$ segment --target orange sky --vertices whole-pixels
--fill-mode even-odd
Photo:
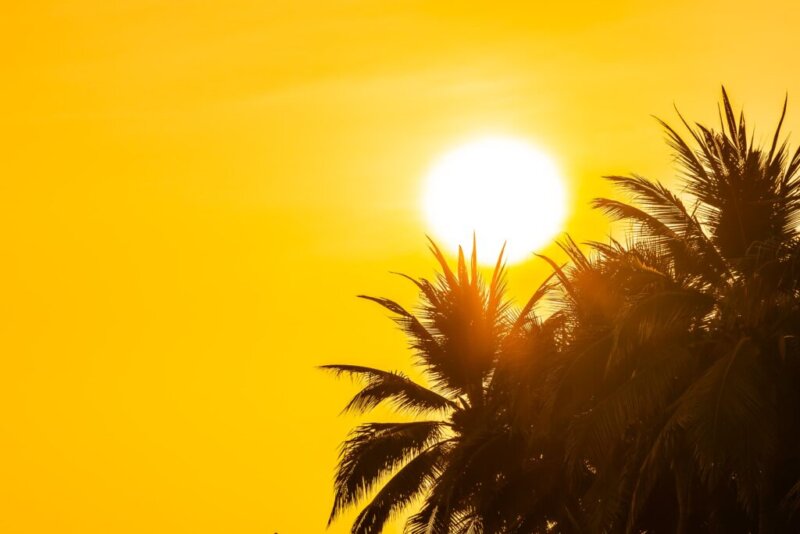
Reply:
[[[337,446],[356,419],[336,416],[353,388],[313,369],[322,362],[348,362],[403,369],[409,361],[403,340],[378,308],[353,297],[358,293],[381,294],[414,304],[414,292],[387,271],[431,274],[418,198],[424,171],[439,154],[467,139],[486,133],[525,136],[552,155],[568,177],[574,203],[568,228],[579,240],[602,239],[609,227],[585,206],[590,197],[610,193],[598,176],[633,171],[669,180],[672,162],[651,113],[673,119],[673,101],[692,118],[712,120],[721,82],[764,133],[775,124],[785,91],[790,93],[789,131],[799,123],[800,79],[793,56],[800,47],[800,12],[787,2],[636,2],[590,2],[555,8],[556,3],[295,1],[18,2],[4,6],[0,27],[2,57],[0,166],[0,531],[7,533],[322,533],[332,499],[331,481]],[[544,268],[533,260],[510,269],[515,294],[521,297],[541,280]],[[347,517],[329,531],[347,532]]]

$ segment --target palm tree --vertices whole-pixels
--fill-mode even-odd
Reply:
[[[556,394],[561,420],[569,420],[567,447],[570,466],[587,467],[596,475],[582,502],[595,531],[664,531],[798,531],[800,524],[794,513],[800,494],[800,452],[794,446],[800,436],[800,352],[799,247],[800,151],[790,154],[779,133],[787,105],[768,148],[757,146],[747,132],[743,114],[737,119],[724,88],[720,130],[686,123],[695,148],[663,122],[681,170],[689,206],[663,185],[638,176],[608,178],[632,196],[637,205],[601,198],[593,204],[613,218],[632,222],[635,231],[629,243],[593,244],[595,253],[590,260],[574,248],[569,250],[573,266],[559,274],[566,312],[570,319],[569,363],[559,371]]]
[[[361,295],[389,310],[407,336],[430,387],[415,382],[402,373],[350,365],[327,365],[322,367],[335,373],[351,375],[363,380],[364,385],[344,410],[363,412],[387,401],[397,409],[424,417],[411,422],[361,424],[343,444],[335,480],[335,500],[328,524],[337,518],[342,510],[374,494],[355,520],[351,532],[363,534],[380,532],[387,519],[423,496],[422,507],[408,520],[407,528],[410,533],[479,532],[485,517],[477,511],[495,488],[507,483],[503,474],[515,471],[508,465],[521,456],[524,443],[510,431],[509,410],[498,409],[499,363],[508,359],[517,343],[511,341],[528,335],[537,321],[531,310],[549,286],[543,285],[520,312],[515,313],[506,297],[502,251],[487,287],[478,270],[475,242],[469,266],[460,248],[456,273],[450,268],[441,252],[432,241],[430,247],[442,270],[436,281],[409,278],[420,290],[422,303],[416,315],[391,300]]]

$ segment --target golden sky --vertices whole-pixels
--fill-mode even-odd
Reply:
[[[691,118],[712,120],[721,82],[765,134],[775,124],[785,92],[790,94],[789,131],[799,123],[800,81],[795,55],[800,48],[800,11],[790,2],[547,2],[241,1],[8,2],[0,19],[2,53],[0,182],[0,531],[6,533],[322,533],[332,500],[332,478],[338,445],[356,419],[337,415],[354,388],[314,369],[319,363],[359,363],[392,369],[407,369],[405,343],[379,308],[353,297],[360,292],[389,296],[411,305],[415,296],[409,285],[387,273],[392,270],[428,276],[434,264],[426,251],[419,196],[423,174],[439,154],[482,133],[528,138],[556,159],[570,183],[572,213],[567,228],[578,240],[603,239],[609,226],[585,205],[591,197],[610,194],[599,175],[634,171],[670,181],[673,166],[653,114],[673,120],[673,102]],[[532,260],[511,268],[514,295],[525,296],[546,270]],[[347,516],[328,531],[343,534],[349,527]]]

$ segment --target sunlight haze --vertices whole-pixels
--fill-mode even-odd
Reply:
[[[678,125],[674,104],[689,117],[716,123],[715,107],[722,82],[766,136],[777,122],[785,93],[790,101],[784,129],[796,132],[800,115],[800,73],[783,56],[800,48],[800,11],[787,2],[727,3],[719,1],[543,3],[539,2],[191,1],[70,1],[9,3],[0,23],[5,68],[0,91],[3,121],[0,196],[0,353],[0,533],[322,533],[333,502],[332,480],[340,444],[359,417],[339,414],[356,387],[315,369],[319,364],[342,361],[410,372],[407,342],[384,311],[355,295],[385,296],[413,308],[416,288],[391,272],[430,277],[434,270],[425,235],[437,236],[424,210],[425,178],[437,160],[460,145],[499,134],[528,143],[553,161],[566,185],[564,219],[516,256],[509,270],[510,293],[524,300],[550,271],[533,251],[564,259],[551,240],[568,231],[578,241],[605,240],[613,229],[587,202],[613,190],[600,176],[634,172],[675,185],[674,164],[654,115]],[[330,534],[348,533],[352,512],[331,525]],[[401,533],[401,522],[385,531]]]

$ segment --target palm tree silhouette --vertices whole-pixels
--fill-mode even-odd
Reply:
[[[335,481],[335,498],[329,524],[347,507],[366,498],[382,481],[387,480],[360,513],[351,530],[355,533],[379,533],[389,517],[423,495],[422,507],[407,521],[408,532],[468,532],[479,527],[484,517],[476,512],[478,499],[486,496],[488,487],[503,485],[502,468],[506,464],[510,443],[508,410],[499,410],[495,392],[502,373],[495,375],[498,364],[512,354],[512,339],[521,339],[537,321],[532,315],[533,306],[547,290],[547,285],[540,288],[520,312],[515,313],[505,297],[505,280],[502,251],[487,287],[478,270],[475,242],[468,267],[463,251],[459,249],[457,269],[453,271],[436,245],[431,240],[431,249],[442,271],[435,281],[409,278],[420,290],[423,303],[417,316],[389,299],[361,296],[388,309],[408,337],[416,359],[432,386],[428,387],[414,382],[401,373],[349,365],[327,365],[322,367],[338,374],[354,375],[364,381],[364,387],[349,403],[345,410],[366,411],[383,402],[391,402],[398,410],[429,416],[422,420],[400,423],[366,423],[356,428],[343,445]]]
[[[593,262],[572,250],[573,271],[560,277],[576,340],[567,350],[576,356],[571,369],[563,374],[561,387],[584,388],[571,405],[561,404],[565,417],[572,416],[567,446],[573,465],[588,464],[599,473],[583,501],[595,529],[659,530],[676,518],[672,530],[686,533],[716,528],[726,532],[799,530],[787,506],[798,492],[798,453],[794,444],[800,436],[798,381],[800,318],[798,314],[798,207],[800,152],[790,153],[779,135],[786,107],[768,148],[756,146],[748,135],[743,114],[737,119],[723,87],[721,130],[685,123],[697,147],[693,148],[672,128],[662,121],[676,154],[691,207],[664,186],[638,176],[609,178],[639,205],[599,198],[593,204],[615,219],[630,221],[634,226],[633,240],[628,246],[595,244]],[[582,324],[581,305],[599,307],[611,310]],[[579,293],[579,284],[592,277],[591,290],[603,296],[593,300]],[[602,379],[590,385],[585,376],[593,371]]]

